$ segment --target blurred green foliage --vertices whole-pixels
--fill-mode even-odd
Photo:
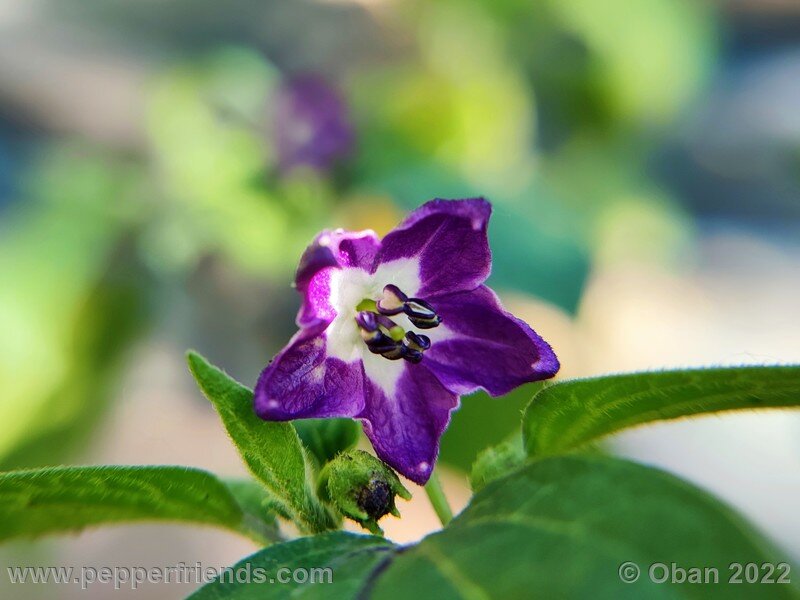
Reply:
[[[268,136],[266,105],[277,76],[272,67],[255,53],[239,49],[224,49],[195,63],[168,70],[153,84],[148,125],[160,190],[164,198],[147,239],[152,261],[174,268],[190,268],[205,254],[220,253],[238,268],[255,275],[278,274],[285,276],[292,271],[295,258],[307,242],[324,223],[332,202],[330,191],[324,182],[312,178],[296,181],[277,181],[270,169],[273,153]]]
[[[56,148],[44,157],[28,185],[31,203],[3,223],[0,247],[0,329],[3,333],[0,349],[0,420],[0,467],[63,462],[73,442],[102,412],[111,378],[125,345],[134,337],[143,323],[147,280],[138,277],[125,254],[130,251],[121,242],[127,229],[132,227],[137,217],[135,205],[127,202],[136,191],[136,169],[126,164],[103,160],[84,148]]]
[[[543,386],[540,382],[525,385],[500,398],[492,398],[482,391],[461,399],[461,408],[453,415],[450,426],[443,436],[441,444],[441,459],[465,472],[469,472],[471,466],[480,452],[486,448],[500,443],[512,432],[517,430],[524,410],[536,392]]]

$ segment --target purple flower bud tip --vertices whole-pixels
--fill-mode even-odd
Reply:
[[[279,88],[274,98],[273,109],[273,119],[274,141],[279,169],[285,173],[299,167],[306,167],[320,171],[327,171],[338,161],[352,153],[355,137],[354,130],[348,116],[346,104],[337,90],[318,75],[305,75],[290,79]]]

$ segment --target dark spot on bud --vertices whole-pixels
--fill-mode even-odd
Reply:
[[[379,478],[378,474],[373,474],[367,485],[359,491],[357,502],[359,507],[368,514],[370,518],[376,521],[391,512],[394,502],[394,493],[388,483],[384,480]]]

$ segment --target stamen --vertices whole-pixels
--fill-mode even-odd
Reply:
[[[402,346],[386,335],[381,332],[376,332],[376,337],[370,341],[364,340],[371,353],[380,354],[385,356],[388,354],[392,354]]]
[[[411,298],[404,303],[403,310],[408,317],[412,324],[421,329],[429,329],[437,327],[442,321],[441,317],[438,315],[430,304],[423,300],[415,298]]]
[[[395,343],[394,347],[384,352],[380,353],[383,357],[392,360],[398,360],[402,358],[407,358],[407,348],[400,343]]]
[[[403,328],[390,319],[389,316],[405,313],[411,323],[421,329],[429,329],[438,326],[442,320],[430,304],[420,298],[409,298],[395,285],[389,284],[384,287],[382,298],[376,302],[365,298],[358,306],[356,318],[361,336],[370,351],[391,360],[404,359],[414,364],[421,362],[425,351],[431,347],[430,337],[411,331],[405,332]]]
[[[403,334],[402,329],[385,316],[363,310],[356,315],[356,321],[359,327],[359,333],[371,353],[381,355],[390,360],[397,360],[406,356],[407,348],[402,344]],[[394,338],[398,335],[399,329],[399,340]]]
[[[396,315],[404,311],[404,305],[408,298],[398,287],[392,284],[387,284],[383,290],[383,296],[376,304],[377,309],[381,314],[388,315]]]
[[[376,314],[376,321],[394,341],[399,342],[403,339],[405,333],[402,327],[395,323],[385,315]]]
[[[407,332],[405,335],[406,345],[412,349],[421,352],[427,350],[431,347],[431,341],[428,336],[417,334],[413,332]]]
[[[422,361],[423,353],[405,346],[404,345],[405,351],[403,358],[404,358],[413,364],[417,364]]]
[[[378,330],[377,316],[374,312],[363,311],[356,314],[356,321],[361,332],[373,332]]]

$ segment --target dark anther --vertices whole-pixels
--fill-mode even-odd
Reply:
[[[413,333],[415,332],[407,332],[405,336],[407,346],[412,349],[421,352],[427,350],[431,347],[431,341],[429,337],[424,335]]]
[[[397,360],[405,357],[408,350],[401,341],[397,341],[388,333],[398,326],[387,317],[366,311],[356,314],[356,321],[359,327],[360,334],[371,353],[381,355],[390,360]]]
[[[376,305],[379,312],[385,315],[396,315],[404,311],[404,305],[408,298],[398,287],[392,284],[387,284],[383,290],[383,297],[377,301]]]
[[[380,354],[388,358],[393,359],[402,358],[402,344],[394,340],[389,336],[381,332],[376,332],[377,334],[373,339],[364,341],[371,352],[375,354]]]
[[[357,313],[356,320],[362,338],[372,354],[378,354],[390,360],[405,359],[414,365],[422,361],[423,352],[431,348],[431,341],[429,337],[412,331],[406,332],[387,316],[404,312],[412,324],[421,329],[428,329],[438,326],[441,319],[429,304],[423,300],[408,297],[396,286],[390,284],[384,287],[383,298],[375,303],[379,313],[364,311]]]
[[[374,352],[381,354],[385,358],[392,360],[398,360],[402,358],[406,358],[408,350],[402,343],[393,341],[393,345],[392,347],[380,352]],[[371,352],[373,350],[370,348]]]
[[[410,298],[403,306],[403,310],[408,317],[412,324],[421,329],[429,329],[437,327],[442,321],[441,317],[438,315],[430,304],[423,300],[414,298]]]
[[[429,329],[438,326],[442,320],[436,313],[432,306],[424,300],[417,298],[410,298],[396,286],[392,284],[384,286],[382,298],[376,302],[377,311],[383,315],[396,315],[402,312],[406,314],[413,325],[421,329]]]
[[[404,346],[405,350],[403,358],[405,358],[409,362],[413,364],[417,364],[422,361],[423,355],[422,351],[415,350],[409,347]]]
[[[378,330],[377,315],[372,312],[365,311],[357,313],[356,317],[356,321],[361,331],[363,337],[363,332],[374,332]]]
[[[414,364],[421,362],[424,351],[430,348],[431,344],[430,338],[424,335],[420,335],[413,332],[407,332],[403,341],[406,350],[404,358],[408,361]]]

